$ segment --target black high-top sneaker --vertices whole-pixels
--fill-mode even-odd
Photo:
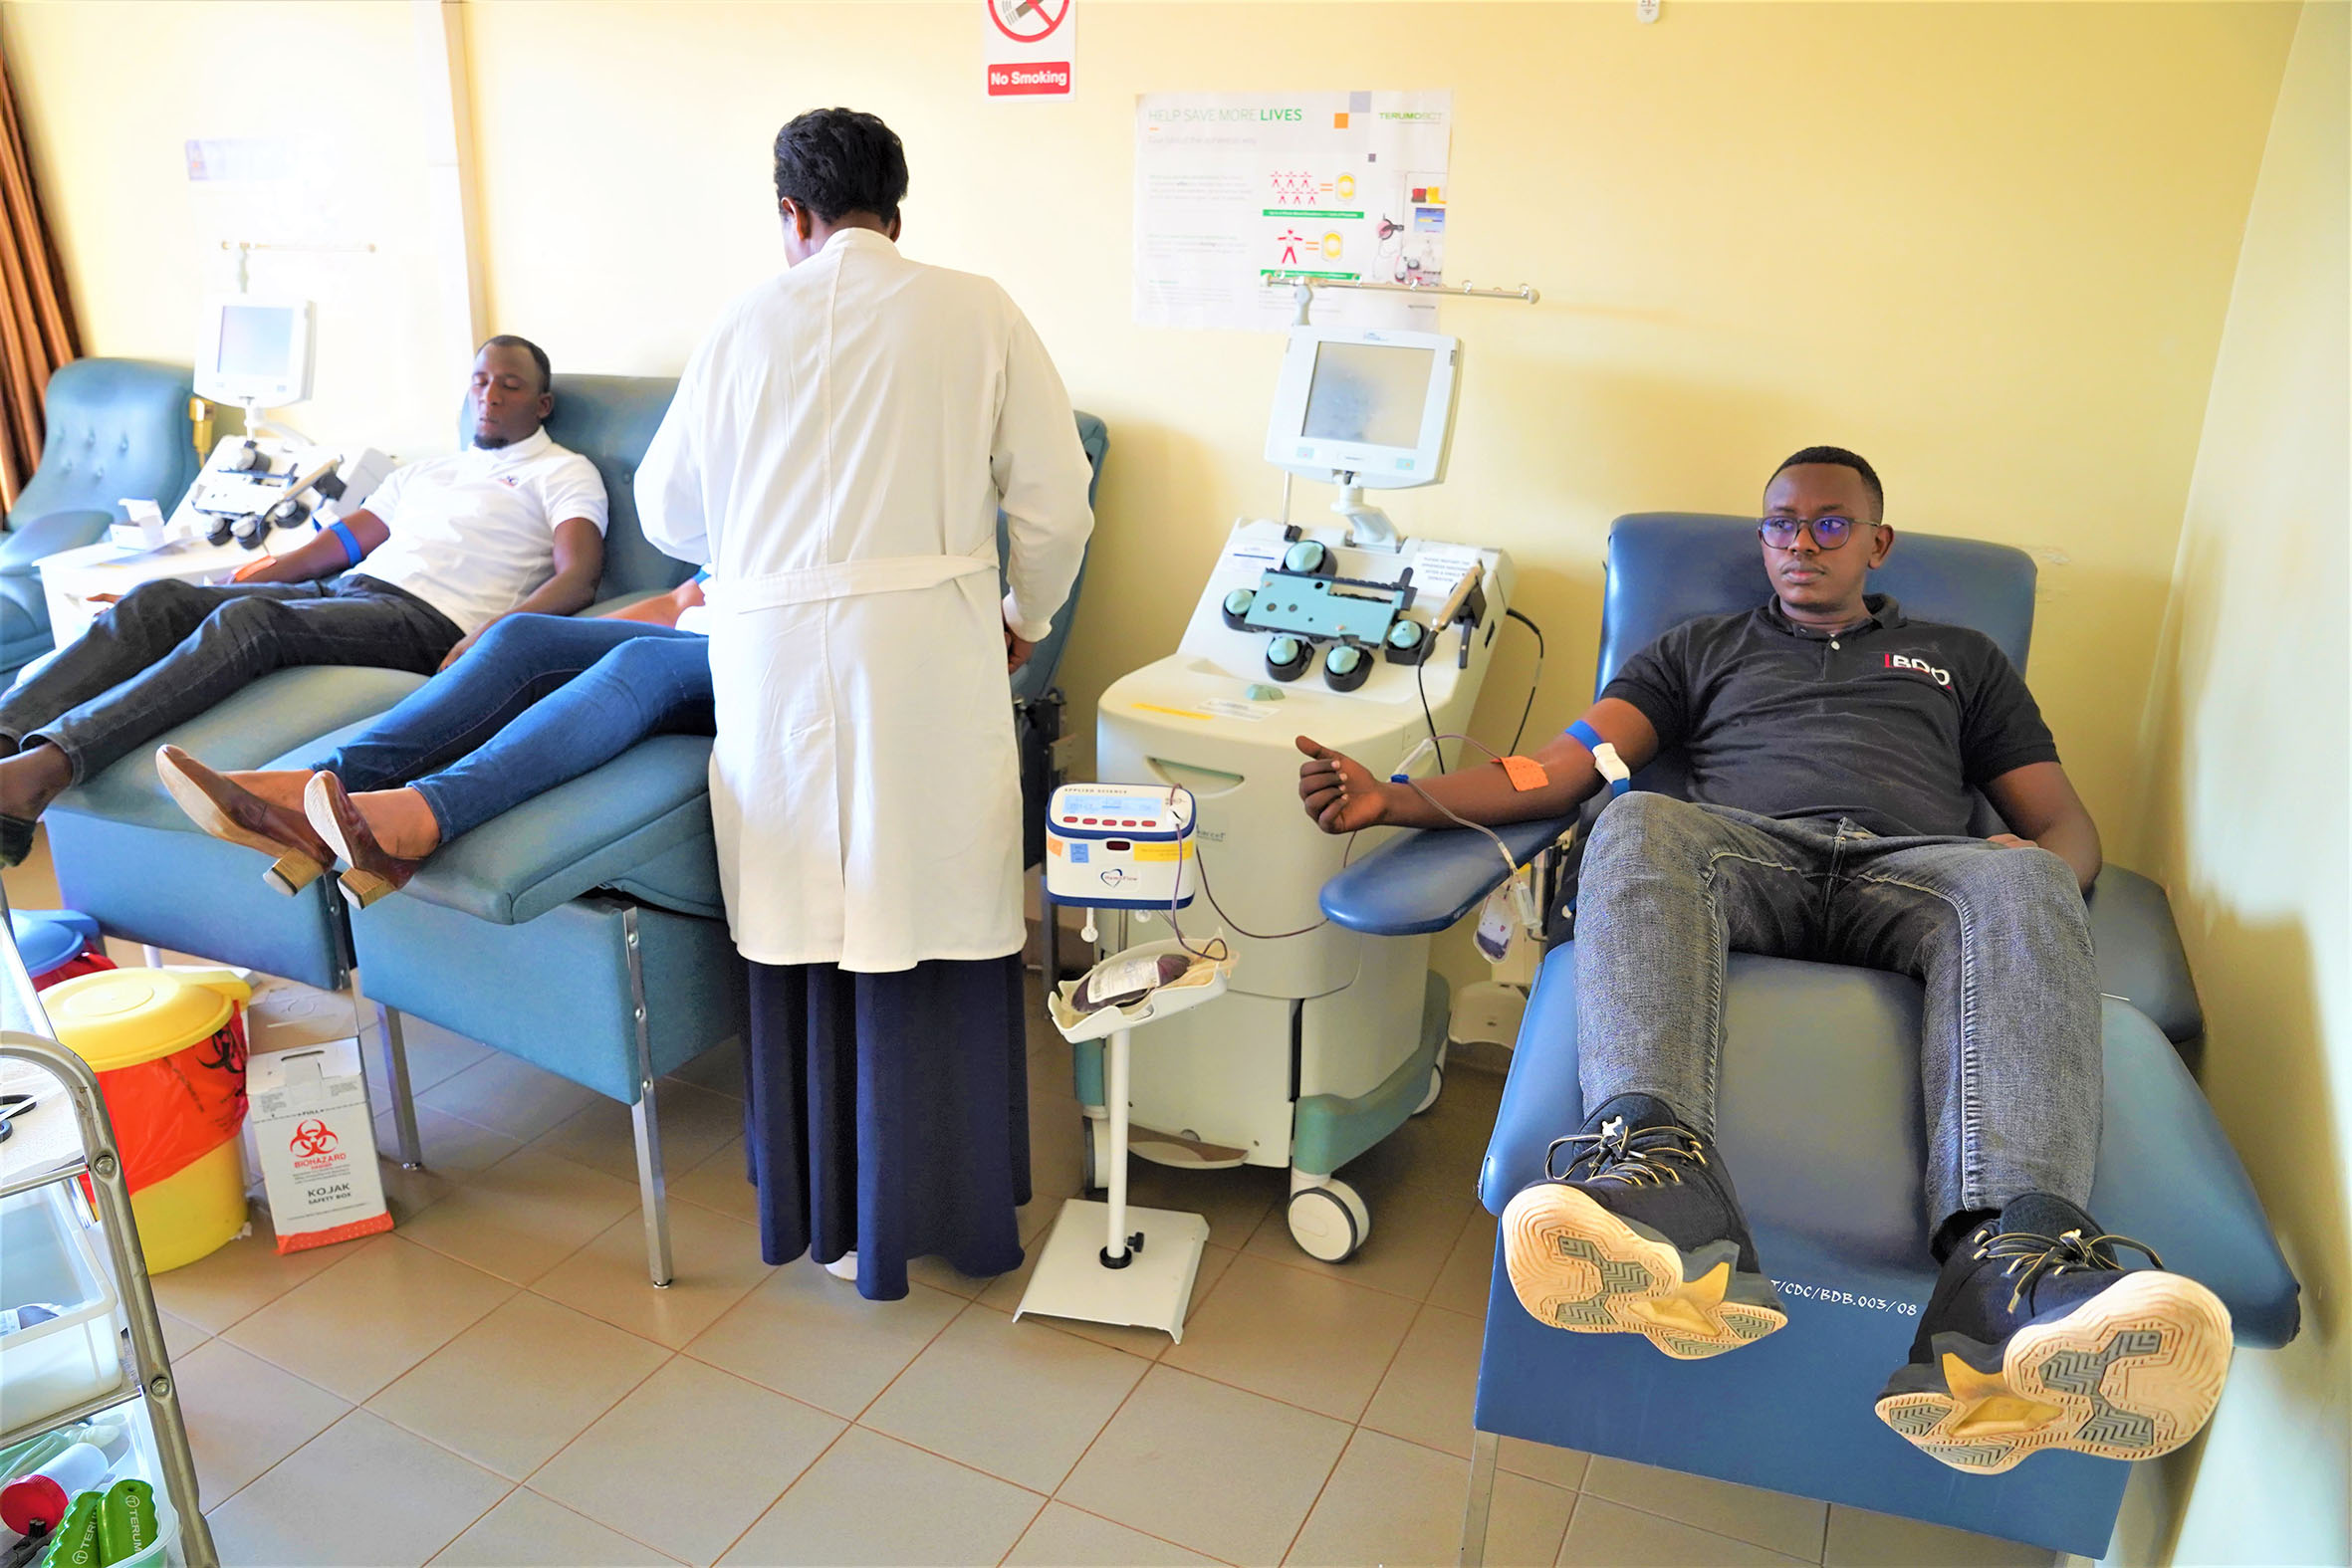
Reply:
[[[2003,1472],[2037,1450],[2057,1448],[2128,1461],[2179,1449],[2205,1425],[2220,1400],[2233,1348],[2230,1314],[2211,1289],[2163,1269],[2160,1257],[2141,1243],[2102,1232],[2087,1212],[2053,1195],[2028,1193],[1964,1237],[1947,1260],[1921,1321],[1909,1363],[1892,1376],[1875,1407],[1880,1418],[1914,1445],[1954,1468],[1985,1473]],[[2118,1246],[2146,1254],[2150,1267],[2124,1269],[2115,1253]]]
[[[1639,1332],[1667,1356],[1696,1360],[1737,1348],[1785,1325],[1781,1300],[1760,1265],[1727,1171],[1709,1141],[1677,1121],[1668,1105],[1650,1096],[1626,1093],[1591,1114],[1582,1133],[1554,1141],[1547,1155],[1546,1180],[1517,1194],[1502,1217],[1506,1264],[1522,1306],[1541,1322],[1573,1332]]]

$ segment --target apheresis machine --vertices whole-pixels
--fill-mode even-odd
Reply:
[[[246,433],[221,437],[168,520],[149,498],[121,498],[125,517],[103,543],[49,557],[41,567],[53,633],[60,647],[79,635],[99,611],[92,595],[123,592],[140,582],[163,576],[221,582],[268,551],[295,548],[332,519],[356,511],[393,465],[382,452],[318,445],[265,415],[309,398],[312,387],[314,307],[308,300],[237,294],[212,297],[204,303],[195,355],[194,391],[204,401],[243,406]]]
[[[1121,897],[1118,885],[1085,881],[1065,859],[1049,858],[1049,888],[1056,900],[1094,908],[1105,954],[1179,937],[1195,948],[1221,936],[1230,960],[1223,994],[1155,1020],[1134,1047],[1129,1088],[1133,1153],[1168,1165],[1285,1167],[1291,1171],[1290,1227],[1301,1247],[1328,1261],[1349,1256],[1370,1232],[1367,1207],[1334,1173],[1438,1097],[1449,992],[1428,965],[1428,938],[1369,938],[1323,921],[1317,893],[1352,849],[1308,820],[1298,798],[1299,735],[1355,757],[1380,774],[1434,772],[1460,762],[1454,735],[1466,729],[1512,594],[1512,563],[1502,552],[1401,536],[1364,492],[1437,484],[1445,473],[1462,353],[1459,338],[1424,333],[1297,328],[1291,333],[1265,451],[1275,466],[1340,487],[1329,525],[1244,519],[1233,528],[1175,653],[1117,680],[1098,706],[1097,777],[1181,799],[1189,845],[1181,911]],[[1090,865],[1105,855],[1132,875],[1166,867],[1130,857],[1174,852],[1137,834],[1145,813],[1069,810],[1064,800],[1050,828],[1102,836],[1084,841]],[[1102,1048],[1076,1041],[1077,1095],[1087,1117],[1091,1187],[1110,1159]]]

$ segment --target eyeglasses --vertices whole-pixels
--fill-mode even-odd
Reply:
[[[1800,531],[1808,532],[1816,548],[1824,552],[1837,550],[1847,543],[1854,529],[1861,527],[1877,528],[1883,526],[1874,522],[1862,522],[1835,515],[1828,515],[1808,521],[1794,518],[1776,517],[1762,519],[1758,532],[1764,543],[1775,549],[1787,549],[1793,546]]]

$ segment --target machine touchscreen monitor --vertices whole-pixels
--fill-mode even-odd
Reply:
[[[234,294],[207,300],[195,356],[195,391],[208,400],[274,409],[305,400],[311,392],[313,307],[309,301]]]
[[[1270,424],[1267,451],[1268,461],[1294,473],[1323,480],[1346,474],[1360,488],[1403,488],[1436,483],[1443,479],[1454,410],[1460,339],[1436,334],[1306,328],[1293,330]]]

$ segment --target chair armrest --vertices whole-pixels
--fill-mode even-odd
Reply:
[[[0,541],[0,576],[36,576],[40,560],[59,552],[80,548],[100,541],[115,520],[112,512],[90,509],[53,512],[21,524]]]
[[[2086,900],[2101,992],[2131,1004],[2160,1027],[2173,1044],[2184,1045],[2203,1036],[2205,1019],[2165,890],[2145,876],[2111,864],[2103,867]]]
[[[1341,927],[1375,935],[1417,935],[1444,931],[1475,909],[1506,877],[1492,839],[1469,828],[1406,830],[1325,882],[1318,901],[1325,916]],[[1522,864],[1578,825],[1576,815],[1515,823],[1495,830]]]

